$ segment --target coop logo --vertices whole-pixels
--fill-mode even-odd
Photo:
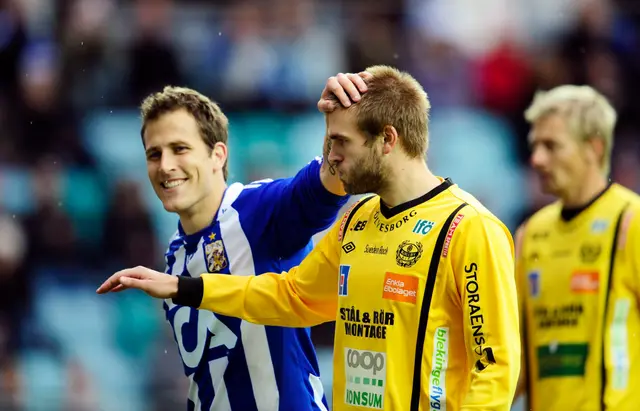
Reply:
[[[429,410],[437,410],[446,411],[446,388],[445,383],[448,364],[448,351],[449,331],[448,327],[438,327],[434,334],[434,343],[432,357],[432,368],[429,377]]]
[[[349,348],[345,348],[345,373],[346,377],[345,396],[345,403],[349,405],[375,409],[384,409],[384,395],[386,376],[386,354],[382,352],[360,350]]]
[[[421,219],[416,222],[416,223],[412,231],[412,232],[416,234],[425,235],[429,233],[435,225],[435,223],[431,221],[427,220],[423,220]]]
[[[348,294],[348,279],[350,270],[350,266],[346,265],[340,265],[339,270],[340,275],[339,280],[339,291],[338,295],[341,296],[347,296]]]

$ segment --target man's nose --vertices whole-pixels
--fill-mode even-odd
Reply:
[[[174,156],[168,153],[164,153],[161,155],[160,162],[160,171],[166,173],[168,173],[175,170],[176,168],[176,164]]]
[[[530,159],[530,163],[532,167],[537,168],[544,166],[547,160],[547,155],[543,149],[539,148],[535,148],[532,153]]]

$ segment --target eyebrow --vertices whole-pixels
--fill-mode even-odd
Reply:
[[[332,133],[327,137],[332,140],[341,139],[346,140],[350,139],[348,137],[342,134],[338,133]]]
[[[182,140],[178,140],[172,142],[168,144],[170,147],[182,146],[186,146],[190,147],[190,144]],[[152,146],[145,150],[145,152],[148,156],[151,152],[157,151],[160,149],[156,146]]]

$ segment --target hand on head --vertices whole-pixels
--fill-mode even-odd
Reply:
[[[357,74],[351,73],[344,74],[340,73],[329,78],[321,95],[320,99],[317,104],[318,110],[326,114],[332,112],[338,107],[338,103],[335,101],[335,97],[344,108],[349,107],[354,103],[360,101],[361,95],[368,90],[365,81],[373,76],[367,72],[361,72]]]

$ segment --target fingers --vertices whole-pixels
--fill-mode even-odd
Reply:
[[[346,108],[361,100],[361,94],[367,91],[365,80],[371,77],[371,73],[362,72],[357,74],[349,73],[345,74],[341,73],[328,79],[320,100],[318,103],[318,110],[324,113],[329,113],[335,110],[337,107],[336,103],[331,99],[332,95],[336,97],[342,106]]]
[[[351,99],[347,93],[350,92],[358,92],[352,84],[350,84],[351,90],[347,89],[343,86],[342,82],[349,82],[347,77],[341,73],[336,76],[329,78],[326,85],[325,90],[335,96],[343,107],[350,107],[351,103]]]
[[[365,71],[358,73],[358,76],[363,79],[366,80],[368,80],[372,78],[373,76],[372,74],[366,71]]]
[[[317,107],[320,112],[325,113],[330,113],[334,111],[338,106],[333,100],[326,98],[321,98],[318,102]]]
[[[372,76],[370,73],[366,72],[360,72],[362,73],[354,74],[349,74],[347,75],[350,81],[356,86],[360,93],[365,93],[367,90],[367,86],[365,82],[365,80],[369,80]]]
[[[107,279],[95,292],[99,294],[104,294],[111,291],[119,285],[121,284],[120,278],[123,277],[146,278],[149,274],[149,270],[144,267],[138,267],[125,269],[117,272]]]
[[[149,280],[133,278],[133,277],[122,276],[119,280],[122,287],[127,289],[132,288],[138,289],[146,292],[148,287],[150,284]]]
[[[123,291],[128,289],[128,288],[121,284],[119,284],[110,291],[113,293],[115,293]]]

